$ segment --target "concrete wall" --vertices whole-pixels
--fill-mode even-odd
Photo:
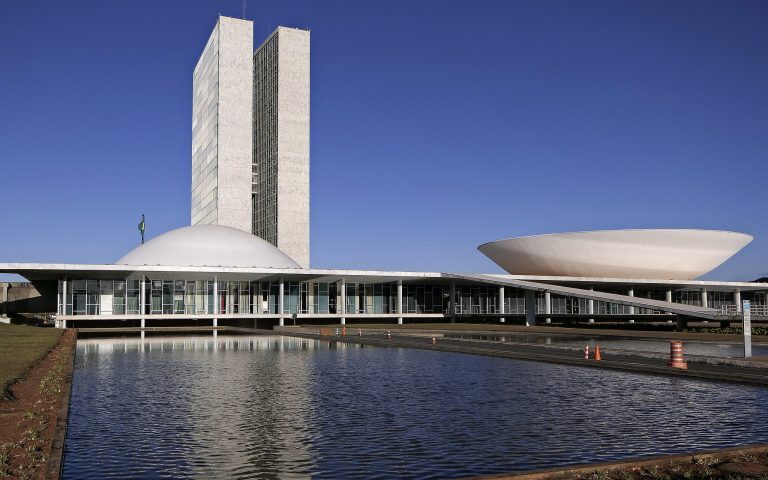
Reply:
[[[310,31],[281,27],[278,30],[278,202],[278,248],[287,254],[303,267],[308,269],[310,262],[309,242],[310,238],[309,222],[310,198],[309,158],[310,150]]]
[[[23,282],[0,282],[0,315],[10,315],[24,313],[55,313],[57,308],[57,283],[53,281],[51,282],[35,282],[34,284]]]
[[[252,233],[252,204],[251,200],[252,170],[253,95],[253,25],[251,21],[220,17],[219,25],[220,33],[219,56],[219,115],[218,134],[219,138],[218,177],[218,224],[235,228]]]
[[[191,224],[217,224],[236,228],[250,233],[252,229],[251,180],[252,157],[253,25],[251,21],[220,16],[216,25],[195,69],[193,77],[192,187]]]
[[[192,127],[192,174],[191,197],[191,224],[215,224],[217,220],[217,195],[218,139],[217,135],[218,117],[218,87],[219,23],[217,22],[195,68],[193,76]]]

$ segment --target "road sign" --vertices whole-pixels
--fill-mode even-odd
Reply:
[[[748,358],[752,356],[751,333],[751,305],[749,300],[743,300],[742,303],[743,334],[744,338],[744,357]]]

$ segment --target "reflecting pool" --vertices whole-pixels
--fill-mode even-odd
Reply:
[[[756,387],[413,349],[383,348],[274,336],[220,336],[214,341],[212,337],[159,338],[145,341],[118,339],[82,340],[78,343],[63,471],[65,479],[138,478],[442,478],[497,473],[768,441],[767,389]]]

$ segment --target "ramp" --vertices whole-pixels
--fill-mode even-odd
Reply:
[[[589,299],[636,307],[652,309],[689,317],[698,318],[706,320],[715,320],[721,318],[720,310],[676,303],[617,294],[607,293],[584,289],[523,280],[507,279],[489,275],[473,274],[457,274],[443,273],[443,277],[459,280],[474,281],[503,286],[508,286],[525,290],[532,290],[538,292],[549,292],[553,294]]]

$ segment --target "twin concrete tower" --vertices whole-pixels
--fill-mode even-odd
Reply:
[[[252,233],[276,246],[305,268],[309,268],[310,39],[310,31],[279,27],[253,52],[253,21],[220,16],[194,70],[193,83],[191,223],[224,225]]]

